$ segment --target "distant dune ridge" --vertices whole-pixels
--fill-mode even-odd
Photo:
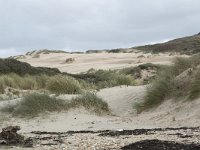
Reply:
[[[171,52],[171,53],[175,52],[185,54],[194,54],[200,52],[200,33],[199,33],[192,36],[185,37],[176,39],[163,43],[162,43],[151,45],[140,46],[134,47],[133,48],[144,51],[149,52],[158,53],[167,52]]]

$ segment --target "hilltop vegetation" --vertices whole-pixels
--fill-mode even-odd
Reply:
[[[163,43],[151,45],[147,45],[143,46],[133,47],[133,48],[147,52],[157,53],[162,52],[160,53],[167,52],[178,52],[184,54],[194,54],[200,52],[200,35],[199,33],[195,35],[182,38],[180,38]]]
[[[29,52],[28,52],[24,55],[33,55],[37,54],[37,55],[41,54],[45,54],[56,53],[69,53],[63,50],[52,50],[44,49],[42,50],[36,50]]]
[[[42,74],[51,75],[55,75],[61,73],[57,68],[38,67],[34,67],[27,63],[18,61],[15,59],[7,58],[9,59],[0,59],[0,74],[5,74],[14,73],[22,76],[26,74],[33,75]]]

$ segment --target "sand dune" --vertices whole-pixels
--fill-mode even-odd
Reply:
[[[136,66],[140,64],[146,63],[165,64],[170,64],[172,59],[176,56],[169,56],[169,54],[163,54],[157,55],[138,53],[102,53],[82,54],[77,54],[57,53],[51,53],[49,54],[40,54],[40,58],[32,58],[32,56],[28,56],[27,55],[25,59],[20,59],[18,60],[23,61],[29,63],[34,66],[53,67],[60,69],[60,71],[64,72],[73,73],[78,73],[87,71],[92,68],[97,69],[118,69],[132,66]],[[75,60],[71,63],[65,63],[65,59],[73,58]],[[142,58],[138,58],[138,56],[142,56],[140,55],[145,56]]]

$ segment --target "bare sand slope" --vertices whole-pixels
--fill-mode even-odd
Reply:
[[[169,56],[169,54],[163,54],[157,55],[138,53],[104,53],[82,54],[77,54],[55,53],[51,53],[49,54],[40,54],[40,58],[33,58],[33,56],[28,56],[27,55],[25,59],[18,59],[21,61],[29,63],[34,66],[53,67],[57,68],[61,71],[63,72],[74,73],[78,73],[87,71],[92,68],[97,69],[118,69],[127,67],[134,66],[144,63],[166,64],[170,64],[171,60],[176,56]],[[70,58],[73,58],[74,60],[73,62],[67,63],[65,61]]]
[[[145,86],[118,86],[120,87],[115,87],[107,89],[103,89],[97,94],[101,97],[108,103],[111,110],[114,115],[124,117],[122,116],[127,116],[132,114],[134,110],[133,107],[133,103],[135,103],[141,100],[144,94],[145,88]]]
[[[135,102],[141,101],[142,97],[143,97],[145,92],[145,88],[141,86],[137,87],[127,87],[117,87],[105,89],[102,90],[97,94],[107,101],[113,114],[109,115],[98,116],[87,111],[82,108],[74,110],[71,110],[67,112],[53,113],[42,115],[36,118],[30,119],[14,118],[10,116],[8,121],[1,125],[1,127],[11,125],[17,125],[21,126],[22,130],[21,132],[40,131],[47,131],[64,132],[70,130],[104,130],[111,129],[109,130],[128,129],[166,127],[199,126],[200,122],[200,101],[198,100],[190,102],[186,102],[180,101],[175,103],[172,99],[165,102],[157,108],[147,112],[140,114],[136,114],[132,107]]]

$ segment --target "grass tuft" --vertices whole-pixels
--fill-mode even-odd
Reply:
[[[47,83],[47,90],[48,90],[53,93],[58,94],[80,94],[81,92],[81,88],[79,82],[74,79],[69,77],[60,76],[56,76],[51,78],[50,78],[48,82]]]
[[[102,114],[104,112],[109,112],[109,108],[107,103],[100,98],[95,94],[93,93],[87,92],[85,93],[80,96],[76,97],[71,100],[71,106],[74,107],[78,107],[82,106],[86,108],[86,109],[96,113],[98,114]]]
[[[192,82],[190,92],[189,99],[193,100],[194,99],[198,98],[200,95],[200,70],[198,70],[194,77],[194,80]]]

